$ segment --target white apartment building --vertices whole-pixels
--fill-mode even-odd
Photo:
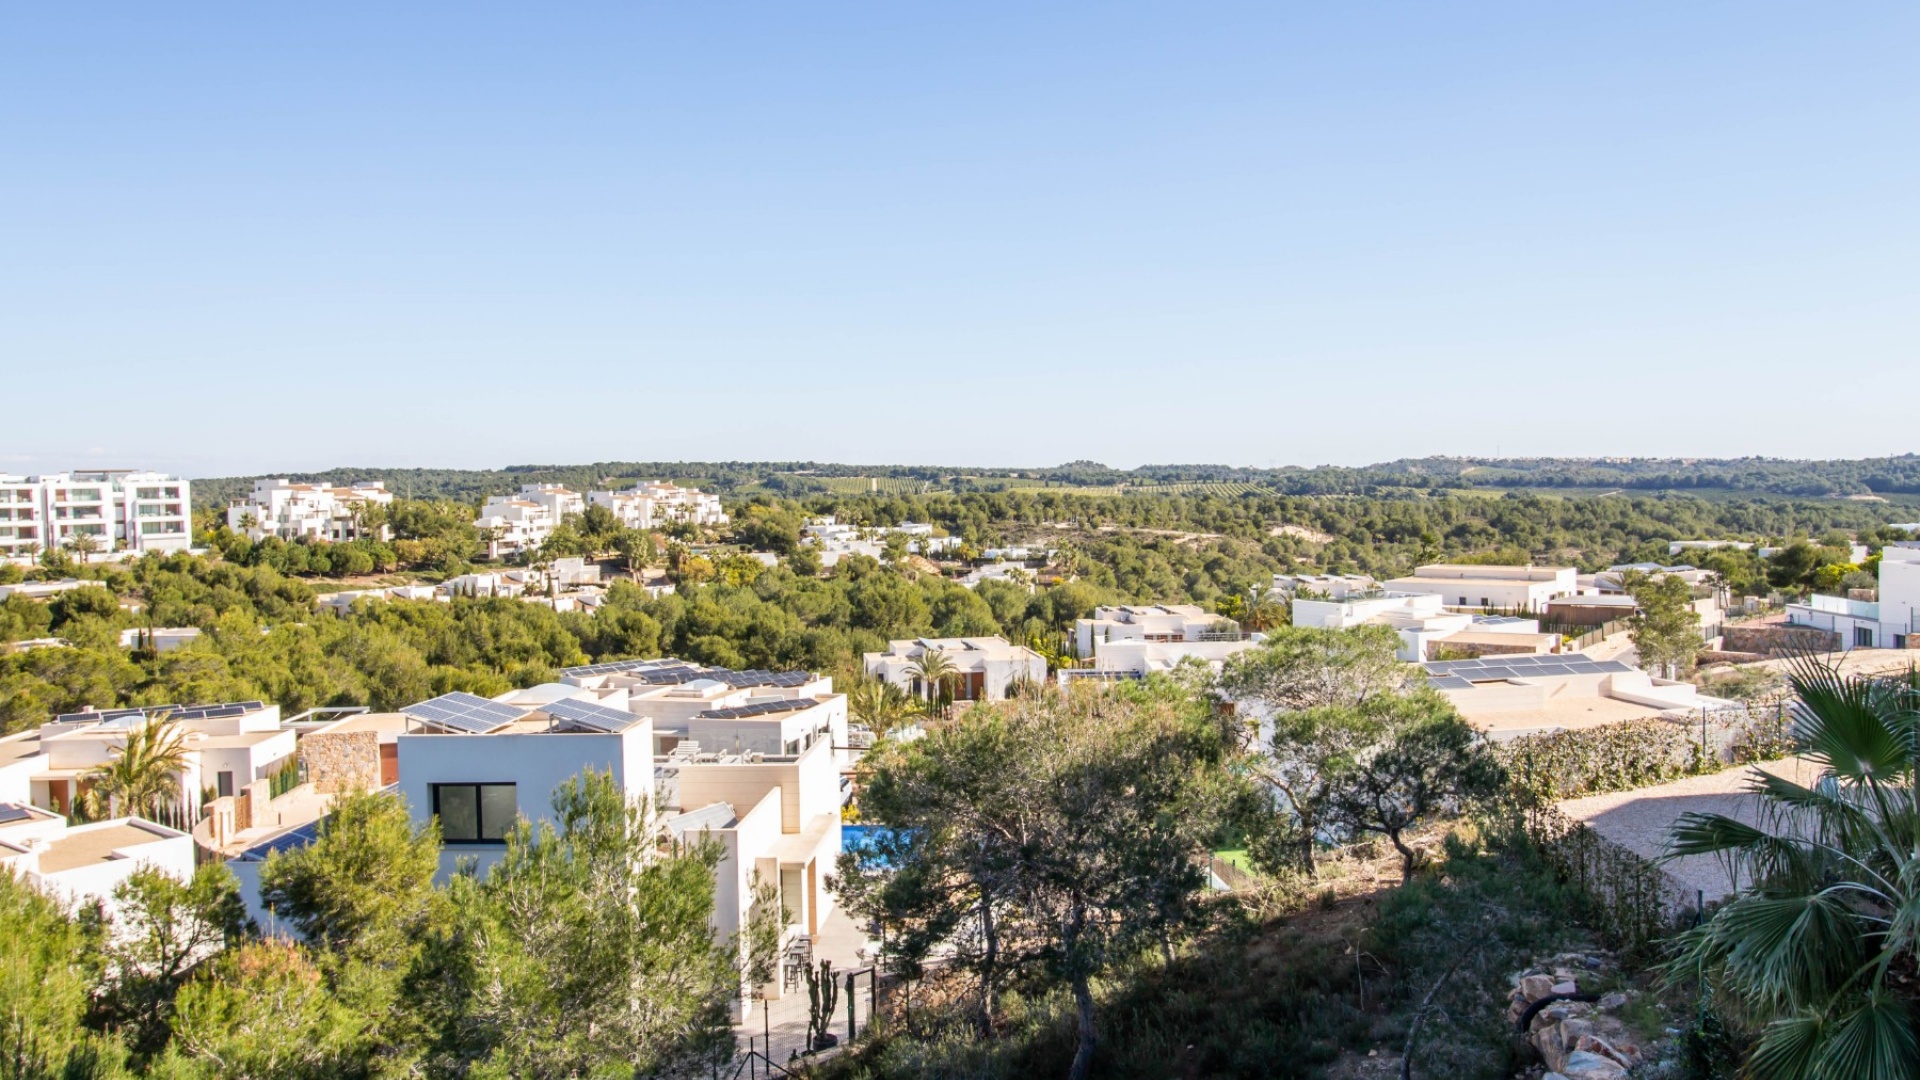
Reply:
[[[185,551],[190,546],[192,529],[190,481],[160,473],[129,470],[89,470],[31,476],[0,474],[0,558],[30,559],[47,550],[70,548],[76,535],[91,536],[99,553],[131,552],[136,553]]]
[[[391,531],[383,524],[371,532],[363,528],[362,512],[370,506],[389,507],[394,498],[381,481],[357,482],[344,487],[317,483],[296,483],[284,478],[256,480],[250,497],[234,501],[227,510],[227,527],[257,542],[273,535],[287,541],[308,540],[344,542],[366,538],[386,540]]]
[[[588,493],[589,504],[607,507],[628,528],[649,529],[660,527],[672,521],[688,522],[697,525],[724,525],[728,520],[718,496],[667,482],[647,481],[624,491],[597,491]]]
[[[539,547],[567,516],[582,514],[587,503],[584,497],[559,484],[531,484],[522,486],[516,495],[490,497],[480,510],[476,526],[489,541],[489,556],[497,558],[501,553],[526,551]]]
[[[887,652],[863,654],[864,671],[893,684],[920,698],[927,693],[914,662],[927,651],[944,654],[956,673],[946,687],[954,701],[1005,700],[1013,683],[1024,681],[1038,685],[1045,681],[1048,667],[1044,658],[1027,647],[1015,646],[1000,637],[907,639],[890,642]]]
[[[1908,541],[1885,545],[1882,550],[1878,574],[1878,598],[1872,601],[1813,594],[1806,601],[1787,605],[1787,625],[1835,631],[1842,651],[1858,648],[1920,648],[1920,542]]]
[[[64,815],[18,801],[0,801],[0,870],[11,872],[71,910],[98,900],[110,918],[116,914],[115,889],[142,868],[154,869],[185,882],[195,870],[194,842],[188,834],[135,816],[71,826]]]
[[[21,801],[62,814],[73,814],[96,769],[108,763],[125,745],[130,733],[168,717],[185,730],[186,766],[178,776],[177,804],[190,816],[197,811],[203,790],[226,797],[278,770],[296,751],[296,733],[281,727],[279,706],[252,701],[218,704],[153,706],[63,714],[34,730],[0,740],[0,801]]]
[[[1413,575],[1384,582],[1384,587],[1388,592],[1439,595],[1445,607],[1481,610],[1544,610],[1549,600],[1578,592],[1577,574],[1574,568],[1518,566],[1432,564],[1418,567]]]
[[[896,533],[908,538],[907,552],[927,556],[952,552],[962,544],[961,538],[953,536],[935,537],[933,524],[908,522],[893,526],[864,527],[838,522],[832,515],[811,520],[802,528],[802,542],[816,548],[823,567],[831,567],[846,557],[860,554],[878,560],[885,553],[885,537]]]

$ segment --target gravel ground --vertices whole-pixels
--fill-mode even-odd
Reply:
[[[1759,798],[1747,793],[1752,779],[1761,769],[1801,784],[1811,784],[1818,774],[1814,765],[1804,759],[1792,758],[1757,766],[1743,767],[1657,786],[1563,801],[1558,805],[1564,814],[1586,823],[1600,835],[1650,859],[1662,855],[1670,827],[1681,814],[1691,812],[1720,813],[1750,823],[1758,822]],[[1716,857],[1692,856],[1666,864],[1665,869],[1685,890],[1701,890],[1709,901],[1725,896],[1735,889],[1726,867]]]

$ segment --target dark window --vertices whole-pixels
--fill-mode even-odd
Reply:
[[[234,774],[230,771],[221,771],[216,774],[216,794],[220,797],[231,797],[234,793]]]
[[[1855,627],[1854,636],[1854,643],[1855,647],[1871,648],[1874,643],[1874,634],[1872,629],[1867,627]]]
[[[514,784],[431,784],[431,799],[434,812],[440,822],[443,841],[449,843],[503,843],[517,820],[517,797]]]

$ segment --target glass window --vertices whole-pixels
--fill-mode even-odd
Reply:
[[[503,841],[518,820],[516,789],[514,784],[488,784],[479,786],[480,796],[480,835],[483,840]]]
[[[449,843],[502,843],[517,819],[517,801],[515,784],[439,784],[431,786],[433,808],[440,821],[443,841]]]
[[[476,785],[448,784],[434,786],[434,809],[440,821],[443,839],[447,842],[473,841],[479,838],[479,822]]]

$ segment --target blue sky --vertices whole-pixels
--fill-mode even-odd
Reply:
[[[1920,7],[1910,4],[1268,4],[38,5],[0,14],[0,366],[11,389],[45,391],[0,419],[0,472],[127,464],[217,476],[357,464],[479,467],[617,459],[779,459],[1032,465],[1064,462],[1356,463],[1431,453],[1855,456],[1914,451],[1920,376],[1920,79],[1912,64]]]

